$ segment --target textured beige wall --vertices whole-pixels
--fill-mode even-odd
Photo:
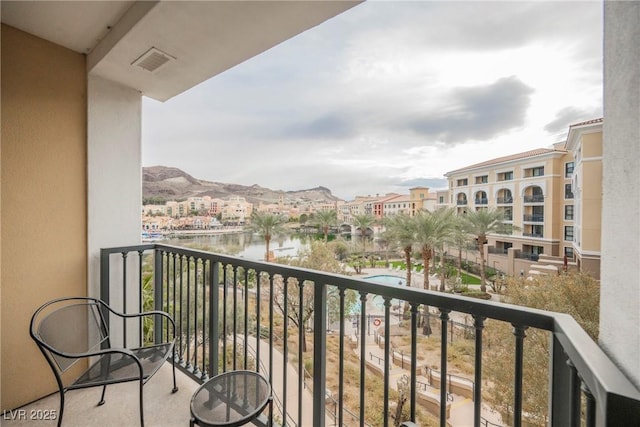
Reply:
[[[86,218],[86,76],[84,56],[2,24],[1,43],[1,128],[1,203],[2,207],[1,238],[3,248],[1,262],[1,316],[2,320],[1,357],[1,408],[5,410],[24,404],[56,389],[52,373],[27,332],[31,314],[42,303],[57,296],[86,295],[87,241]]]

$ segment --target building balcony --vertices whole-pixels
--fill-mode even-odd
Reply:
[[[543,233],[527,232],[523,232],[522,234],[524,237],[539,238],[544,238]]]
[[[523,221],[526,222],[544,222],[544,215],[542,214],[532,214],[534,215],[528,214],[524,214],[523,217]]]
[[[512,204],[513,202],[513,198],[511,197],[498,197],[496,200],[497,204]]]
[[[460,206],[467,205],[468,204],[467,200],[457,200],[457,202],[456,202],[458,206]]]
[[[508,253],[508,248],[498,248],[490,246],[488,248],[488,253],[498,255],[507,255]]]
[[[544,195],[536,194],[538,195],[524,195],[523,200],[524,203],[543,203],[544,201]]]
[[[181,371],[178,394],[170,394],[170,370],[168,364],[145,388],[145,409],[150,425],[186,425],[189,420],[189,399],[199,384],[224,371],[239,369],[258,370],[270,379],[274,394],[273,407],[263,413],[256,425],[318,426],[333,425],[392,425],[393,400],[390,393],[402,374],[408,379],[407,403],[412,421],[423,412],[431,413],[441,426],[492,425],[521,425],[525,422],[523,362],[527,328],[547,331],[550,339],[548,373],[550,398],[546,416],[552,426],[580,425],[595,426],[640,425],[640,393],[571,316],[404,286],[378,284],[357,278],[158,244],[150,244],[101,250],[101,298],[117,308],[126,294],[129,298],[128,307],[144,301],[144,309],[165,310],[175,319],[178,339],[176,362]],[[513,373],[513,401],[504,423],[483,399],[488,378],[483,373],[485,323],[487,319],[513,326],[512,362],[502,361]],[[109,386],[106,405],[97,408],[100,388],[69,392],[64,422],[70,425],[135,425],[138,419],[135,383]],[[474,374],[454,375],[448,362],[449,338],[456,328],[464,328],[463,336],[475,349]],[[425,343],[420,321],[432,324],[435,336],[440,336],[438,369],[426,365],[418,351],[419,343]],[[130,338],[163,334],[163,323],[148,325],[111,323],[111,329],[125,330]],[[406,326],[408,344],[405,349],[392,348],[391,340],[385,340],[401,323]],[[23,409],[27,415],[39,409],[57,409],[57,395],[52,395]],[[376,390],[382,399],[378,410],[366,409]],[[3,426],[25,425],[5,414]],[[344,309],[349,299],[352,306],[350,312]],[[581,398],[586,411],[580,412]],[[17,419],[17,411],[8,415]]]
[[[474,205],[487,205],[488,203],[488,199],[486,198],[477,198],[479,199],[475,199],[474,203],[476,204]]]

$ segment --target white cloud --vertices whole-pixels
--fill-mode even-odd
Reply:
[[[369,1],[256,57],[163,104],[147,100],[143,104],[143,164],[176,166],[201,179],[252,184],[287,190],[324,185],[343,197],[406,190],[406,183],[427,179],[441,179],[445,172],[482,160],[555,143],[570,123],[600,117],[602,106],[602,6],[600,2],[383,2]]]

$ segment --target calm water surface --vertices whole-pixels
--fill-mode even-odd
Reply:
[[[175,236],[168,239],[162,240],[162,243],[221,253],[242,257],[253,260],[264,260],[265,250],[265,240],[260,236],[247,233],[234,233],[230,234]],[[282,238],[272,238],[270,244],[270,249],[276,257],[280,257],[289,256],[293,257],[297,256],[300,250],[308,248],[310,240],[305,236],[297,236],[293,235]]]

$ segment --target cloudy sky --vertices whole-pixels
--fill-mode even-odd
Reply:
[[[410,186],[446,187],[443,173],[488,159],[550,145],[563,140],[569,124],[602,116],[602,2],[367,1],[323,24],[281,44],[164,103],[143,99],[143,166],[163,165],[177,167],[197,178],[219,182],[264,186],[276,190],[296,190],[324,185],[341,198],[388,192],[408,193]]]

